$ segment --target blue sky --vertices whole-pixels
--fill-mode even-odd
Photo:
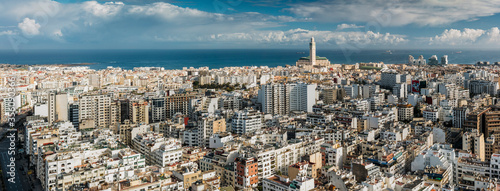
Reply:
[[[161,49],[184,48],[188,49],[233,48],[300,48],[307,47],[307,41],[314,36],[319,48],[332,49],[477,49],[500,49],[500,31],[498,27],[500,19],[500,1],[496,0],[327,0],[320,1],[304,0],[192,0],[188,1],[168,0],[133,0],[111,1],[61,0],[1,0],[0,5],[0,49],[110,49]]]

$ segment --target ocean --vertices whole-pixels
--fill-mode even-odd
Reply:
[[[290,65],[294,65],[299,58],[309,54],[308,49],[297,50],[287,49],[248,49],[250,50],[238,49],[224,50],[220,49],[198,50],[144,50],[139,50],[21,50],[16,53],[11,50],[0,50],[0,63],[11,64],[31,65],[44,64],[69,64],[94,63],[88,66],[93,69],[103,69],[109,66],[118,67],[125,69],[132,69],[135,67],[147,66],[154,67],[163,67],[166,69],[181,69],[184,67],[199,67],[220,68],[230,66],[267,66],[272,67]],[[479,61],[500,62],[500,51],[461,50],[393,50],[389,52],[386,50],[362,50],[358,51],[326,50],[318,50],[316,55],[328,58],[332,64],[354,64],[360,62],[383,62],[387,64],[399,64],[406,63],[408,59],[408,55],[412,55],[417,59],[419,55],[423,55],[427,59],[433,55],[437,55],[439,60],[442,55],[448,55],[449,64],[473,64]]]

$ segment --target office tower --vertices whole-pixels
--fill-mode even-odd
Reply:
[[[290,103],[290,111],[297,111],[312,112],[312,108],[315,103],[316,95],[316,84],[294,83],[296,84],[288,84],[290,89],[289,93]]]
[[[441,57],[441,65],[447,65],[448,63],[448,55],[443,55],[445,56]]]
[[[92,128],[102,127],[100,128],[105,128],[109,127],[110,123],[110,114],[111,96],[108,94],[98,94],[94,95],[90,94],[91,95],[81,95],[79,102],[79,121],[90,125],[94,124]]]
[[[78,103],[74,103],[69,106],[68,117],[68,119],[73,125],[76,129],[79,129],[79,107]]]
[[[234,163],[235,175],[236,180],[235,181],[235,187],[240,190],[247,190],[252,188],[257,187],[258,183],[259,182],[257,173],[258,171],[258,163],[256,158],[251,157],[247,157],[244,155],[236,158]]]
[[[120,117],[121,123],[124,123],[125,120],[130,120],[130,115],[129,117],[130,111],[130,101],[126,99],[124,100],[119,100],[120,108]]]
[[[163,97],[159,98],[154,98],[150,100],[151,106],[151,113],[150,117],[153,123],[155,122],[164,121],[167,119],[165,109],[165,98]]]
[[[469,109],[466,107],[454,107],[452,113],[452,123],[453,127],[462,129],[464,127],[464,123],[469,112]]]
[[[232,133],[239,134],[244,134],[254,132],[262,128],[262,122],[261,115],[258,111],[252,110],[245,110],[247,109],[240,111],[234,113],[232,120]]]
[[[198,146],[203,147],[208,147],[210,138],[211,137],[215,134],[226,132],[226,122],[224,118],[205,117],[198,121]]]
[[[382,87],[386,89],[392,89],[396,83],[401,83],[401,79],[400,74],[393,72],[382,72],[381,76],[380,85]]]

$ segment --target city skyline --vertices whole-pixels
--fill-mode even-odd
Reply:
[[[61,0],[57,1],[41,0],[28,0],[20,2],[12,0],[0,2],[0,49],[179,49],[189,49],[260,48],[265,49],[274,48],[303,48],[311,37],[315,38],[319,48],[324,49],[435,49],[499,49],[500,33],[497,22],[500,17],[500,2],[488,0],[465,1],[459,0],[423,0],[403,2],[397,1],[297,1],[293,0],[279,1],[254,0],[250,1],[224,1],[220,0],[208,1],[139,1],[135,0],[107,1]]]

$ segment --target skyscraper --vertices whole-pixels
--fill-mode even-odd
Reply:
[[[448,55],[443,55],[445,56],[441,57],[441,65],[447,65],[448,63]]]
[[[297,111],[312,112],[312,107],[315,103],[316,91],[315,93],[316,86],[315,84],[295,83],[290,84],[270,84],[262,85],[261,90],[259,90],[259,96],[262,103],[262,112],[277,115],[286,115],[293,111]]]

